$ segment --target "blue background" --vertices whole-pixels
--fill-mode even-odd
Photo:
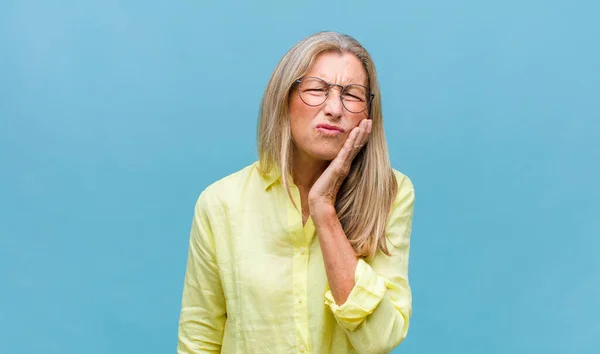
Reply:
[[[413,179],[417,196],[410,269],[414,298],[414,315],[408,337],[397,353],[600,353],[600,159],[600,34],[598,1],[423,1],[417,2],[305,1],[298,5],[285,2],[121,1],[3,1],[0,5],[0,353],[174,353],[190,225],[195,199],[208,184],[256,160],[255,133],[258,105],[269,76],[282,55],[299,39],[321,30],[336,30],[356,36],[374,56],[381,82],[386,129],[393,166]]]

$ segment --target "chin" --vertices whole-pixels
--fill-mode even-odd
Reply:
[[[302,144],[295,144],[295,149],[303,155],[313,160],[318,161],[325,161],[330,162],[337,156],[343,145],[343,144],[332,143],[330,142],[324,143],[320,141],[316,141],[307,141]]]
[[[310,155],[316,160],[327,161],[331,161],[336,157],[339,152],[339,149],[335,150],[331,149],[324,149],[320,150],[316,150],[310,151]]]

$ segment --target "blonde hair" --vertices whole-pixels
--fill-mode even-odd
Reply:
[[[265,175],[275,168],[280,170],[283,185],[291,199],[289,185],[292,180],[292,159],[293,145],[291,133],[288,100],[295,81],[305,75],[317,56],[324,52],[350,53],[356,56],[361,62],[368,76],[368,85],[374,98],[369,109],[369,115],[372,120],[372,131],[368,142],[354,159],[349,173],[339,190],[336,200],[335,208],[345,233],[352,246],[360,257],[372,257],[379,248],[386,254],[390,255],[386,245],[385,228],[397,190],[397,182],[390,164],[383,126],[381,99],[374,63],[369,54],[358,41],[350,36],[334,32],[319,32],[300,41],[285,54],[275,69],[269,81],[261,102],[257,135],[259,160],[259,171]]]

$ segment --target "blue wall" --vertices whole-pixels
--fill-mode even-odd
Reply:
[[[397,350],[403,353],[578,353],[600,353],[600,51],[597,1],[422,1],[418,2],[304,1],[301,6],[283,2],[128,1],[3,1],[0,5],[0,353],[92,354],[101,353],[174,353],[193,202],[204,186],[256,160],[254,135],[259,101],[269,76],[282,55],[299,39],[320,30],[336,30],[356,36],[372,53],[380,75],[387,135],[394,167],[409,175],[416,185],[417,199],[411,258],[411,278],[414,294],[414,315],[408,339]]]

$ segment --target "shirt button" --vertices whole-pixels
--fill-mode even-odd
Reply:
[[[304,254],[305,253],[305,249],[304,248],[300,248],[299,251],[300,254]]]
[[[302,345],[301,344],[299,348],[300,352],[305,352],[305,347]]]
[[[303,301],[303,299],[300,295],[297,299],[298,304],[299,303],[302,303]]]

